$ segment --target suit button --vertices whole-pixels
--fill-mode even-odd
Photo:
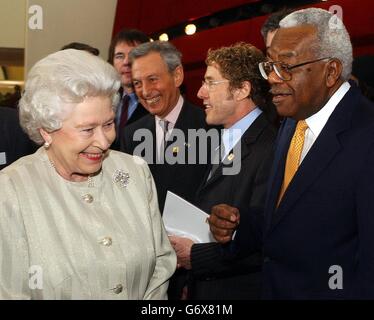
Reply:
[[[112,238],[110,237],[105,237],[101,239],[100,238],[99,242],[101,245],[106,246],[111,246],[112,244]]]
[[[86,203],[92,203],[93,201],[93,196],[89,194],[87,194],[82,197],[83,199]]]
[[[266,263],[270,262],[271,260],[267,255],[265,258],[264,256],[263,262]]]

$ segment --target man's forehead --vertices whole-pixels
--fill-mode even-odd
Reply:
[[[309,25],[304,25],[302,26],[293,27],[287,28],[280,28],[276,33],[267,52],[268,56],[271,57],[275,55],[279,55],[287,57],[291,57],[299,55],[302,51],[309,50],[311,42],[315,39],[316,35],[316,27]]]
[[[115,51],[125,51],[122,49],[127,48],[125,49],[130,49],[134,48],[140,44],[135,42],[119,41],[115,46]]]
[[[132,62],[132,67],[133,77],[136,73],[136,76],[148,77],[152,75],[158,75],[164,73],[169,73],[167,65],[158,52],[150,52],[143,56],[135,58]]]
[[[218,75],[218,77],[222,76],[219,65],[215,62],[213,62],[208,65],[207,66],[205,74],[205,78],[210,79],[216,78]]]
[[[216,70],[219,71],[220,69],[219,64],[216,62],[215,61],[211,62],[208,66],[207,64],[207,70],[214,71],[212,70]]]

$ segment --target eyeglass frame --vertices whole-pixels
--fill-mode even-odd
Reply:
[[[325,58],[321,58],[314,60],[308,61],[301,63],[293,65],[289,65],[280,61],[276,61],[274,62],[268,61],[260,62],[258,65],[261,76],[267,81],[271,72],[274,71],[279,78],[283,81],[290,81],[292,78],[292,72],[289,71],[297,67],[298,67],[317,62],[327,59],[331,59],[331,57],[323,57]],[[286,68],[286,72],[290,75],[290,79],[286,79],[282,76],[281,75],[279,71],[276,67],[274,67],[275,64],[279,64],[284,65],[282,66]],[[264,66],[262,65],[267,64],[271,66],[271,71],[270,69],[269,75],[265,72]]]
[[[208,89],[209,92],[211,90],[211,86],[214,86],[222,83],[229,82],[231,81],[227,79],[222,79],[224,80],[202,80],[202,85],[200,86],[205,87]]]

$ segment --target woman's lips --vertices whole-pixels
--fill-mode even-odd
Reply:
[[[81,156],[89,160],[94,162],[98,162],[102,160],[103,156],[103,153],[89,153],[83,152],[82,151]]]

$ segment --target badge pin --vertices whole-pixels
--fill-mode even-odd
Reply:
[[[180,147],[177,146],[173,147],[172,151],[173,153],[174,154],[179,152],[179,148]]]

